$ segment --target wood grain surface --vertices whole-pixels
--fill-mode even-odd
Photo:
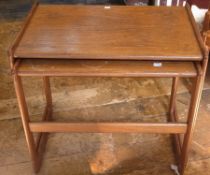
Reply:
[[[102,6],[92,6],[52,5],[45,5],[41,4],[37,8],[26,30],[15,51],[15,57],[24,58],[54,58],[58,59],[62,58],[69,59],[105,59],[150,60],[202,60],[202,54],[190,21],[190,17],[187,13],[186,8],[182,7],[145,7],[123,6],[112,6],[107,9]]]

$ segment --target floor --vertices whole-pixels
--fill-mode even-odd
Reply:
[[[39,175],[93,175],[97,174],[108,175],[171,175],[176,174],[170,169],[170,165],[176,163],[174,157],[170,135],[148,134],[63,134],[51,134],[49,138],[43,164]],[[70,78],[66,79],[60,78],[51,79],[53,95],[54,112],[53,116],[55,120],[76,121],[148,121],[162,122],[166,120],[168,109],[168,104],[171,87],[171,79],[124,78]],[[31,164],[21,123],[11,75],[10,76],[9,64],[6,52],[15,35],[20,29],[23,20],[31,5],[32,1],[28,0],[14,0],[6,1],[0,0],[0,7],[0,100],[0,175],[33,175]],[[208,71],[200,107],[199,115],[193,139],[192,147],[189,158],[189,163],[186,171],[186,175],[210,175],[210,68]],[[39,120],[44,106],[41,78],[24,78],[24,84],[29,108],[32,120]],[[189,105],[189,92],[191,85],[190,80],[183,78],[180,82],[179,92],[177,104],[180,120],[185,120]]]

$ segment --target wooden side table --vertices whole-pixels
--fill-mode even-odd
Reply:
[[[160,7],[90,6],[54,5],[35,4],[30,13],[22,30],[9,51],[10,62],[19,106],[26,139],[33,164],[35,173],[39,171],[48,133],[55,132],[99,132],[103,133],[112,132],[119,133],[117,132],[129,133],[133,132],[146,133],[152,133],[173,134],[176,148],[177,161],[180,173],[184,175],[184,170],[186,166],[188,154],[196,121],[202,90],[208,59],[208,52],[198,31],[190,10],[188,6],[184,7]],[[111,123],[64,123],[51,121],[52,117],[52,99],[49,78],[54,76],[97,77],[169,77],[173,78],[169,114],[169,118],[167,123],[121,123],[117,122]],[[24,76],[35,76],[42,77],[46,98],[46,108],[41,122],[33,122],[30,120],[24,93],[21,80]],[[176,112],[176,94],[179,77],[188,77],[194,80],[188,119],[184,124],[180,122]],[[35,140],[32,133],[39,133],[38,140]],[[184,134],[183,142],[180,138],[180,134]]]

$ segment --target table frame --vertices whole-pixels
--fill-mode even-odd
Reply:
[[[15,41],[9,51],[12,74],[15,88],[23,126],[28,148],[33,164],[34,171],[39,172],[47,140],[48,133],[55,132],[82,132],[119,133],[119,132],[128,133],[136,132],[143,133],[152,133],[173,134],[178,166],[181,175],[183,175],[187,163],[192,137],[196,122],[202,91],[208,59],[208,51],[206,47],[203,43],[203,41],[197,28],[192,16],[191,17],[191,22],[194,28],[194,31],[203,53],[203,60],[194,63],[197,71],[196,76],[192,77],[193,81],[191,95],[190,109],[186,123],[179,123],[176,108],[176,100],[179,77],[187,77],[184,72],[180,75],[174,76],[174,74],[166,73],[165,75],[157,74],[152,76],[151,74],[146,75],[141,73],[136,76],[143,77],[169,77],[173,78],[173,82],[171,92],[169,115],[169,123],[66,123],[52,122],[52,110],[53,112],[52,98],[49,78],[55,76],[71,76],[69,71],[69,75],[63,74],[56,75],[56,73],[48,75],[43,72],[42,76],[39,74],[36,75],[36,71],[33,75],[28,74],[24,75],[19,72],[19,62],[15,57],[14,52],[30,20],[30,19],[38,4],[35,4],[27,18],[26,23]],[[30,120],[21,78],[25,76],[39,76],[43,78],[43,85],[46,101],[46,105],[43,117],[42,118],[42,122],[31,122]],[[39,133],[37,141],[35,140],[33,134],[34,132]],[[180,134],[184,134],[183,142]],[[129,77],[124,75],[123,75],[119,77]],[[190,10],[188,4],[187,6],[188,11]],[[113,76],[108,74],[105,76]]]

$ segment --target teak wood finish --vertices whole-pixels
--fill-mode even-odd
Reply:
[[[178,166],[181,175],[184,175],[184,170],[187,164],[187,160],[198,111],[208,59],[208,50],[204,44],[191,13],[188,5],[185,7],[134,7],[112,6],[107,8],[103,6],[83,6],[61,5],[39,5],[36,2],[27,18],[24,26],[9,50],[9,55],[16,93],[27,143],[35,172],[40,170],[41,162],[47,139],[47,134],[53,132],[99,132],[103,133],[112,132],[117,132],[129,133],[131,132],[173,134],[174,138]],[[173,80],[170,103],[169,118],[167,123],[61,123],[52,121],[52,99],[49,79],[53,76],[81,76],[86,77],[90,76],[107,77],[171,77]],[[43,117],[41,122],[33,122],[30,120],[21,79],[25,76],[38,76],[43,78],[43,85],[46,98],[46,106]],[[187,122],[180,124],[176,109],[176,94],[178,86],[178,80],[183,77],[188,77],[193,79],[193,89],[191,92],[191,100]],[[37,141],[33,136],[34,132],[39,133]],[[184,134],[183,142],[180,138],[180,134]]]
[[[172,9],[165,7],[144,7],[126,6],[113,6],[109,9],[105,9],[104,6],[89,6],[45,5],[39,5],[21,39],[17,48],[14,53],[14,57],[27,58],[51,58],[58,59],[62,58],[85,59],[101,59],[150,60],[202,60],[202,55],[189,19],[188,12],[183,8],[176,7]]]

